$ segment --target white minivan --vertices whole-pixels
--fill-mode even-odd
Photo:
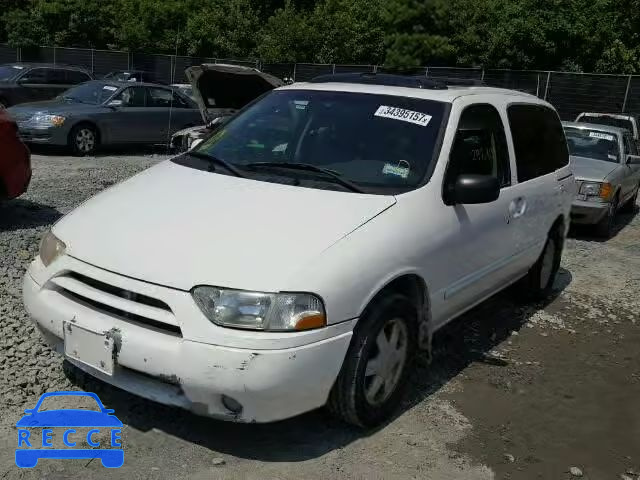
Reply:
[[[24,304],[48,342],[77,367],[106,382],[152,400],[189,409],[194,413],[243,422],[271,422],[327,405],[340,419],[368,427],[384,421],[399,403],[413,356],[421,349],[429,351],[433,333],[454,318],[512,283],[532,298],[549,293],[559,266],[575,188],[560,118],[548,103],[521,92],[482,87],[449,87],[436,81],[388,75],[344,74],[278,88],[250,104],[191,151],[157,165],[97,195],[61,219],[43,239],[40,251],[24,278]]]

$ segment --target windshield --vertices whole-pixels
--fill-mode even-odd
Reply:
[[[435,155],[440,130],[445,112],[445,103],[405,97],[342,92],[286,90],[273,92],[235,117],[197,148],[197,152],[218,158],[242,169],[249,164],[267,162],[307,164],[329,170],[343,179],[373,193],[392,193],[410,190],[422,182]],[[289,176],[306,176],[309,172],[280,169],[277,174]]]
[[[617,136],[615,134],[598,131],[593,130],[567,127],[565,130],[569,151],[572,156],[584,157],[616,163],[619,162],[619,148]]]
[[[20,72],[24,70],[24,67],[20,66],[6,65],[0,65],[0,81],[7,81],[12,79],[16,77]]]
[[[103,83],[101,82],[88,82],[72,88],[64,92],[61,96],[67,100],[97,105],[103,103],[109,98],[118,90],[118,86]]]
[[[617,127],[629,130],[633,135],[633,124],[631,120],[623,118],[618,118],[611,116],[583,116],[578,119],[578,122],[585,123],[590,123],[600,125],[604,125]]]

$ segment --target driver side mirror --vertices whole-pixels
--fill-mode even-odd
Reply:
[[[500,183],[496,177],[487,175],[463,174],[458,177],[453,185],[449,186],[449,191],[448,200],[450,204],[479,204],[490,203],[498,199],[500,192]]]
[[[640,165],[640,156],[628,154],[627,157],[626,161],[627,165]]]
[[[110,107],[115,108],[124,106],[122,100],[110,100],[112,101],[108,102],[107,106]]]

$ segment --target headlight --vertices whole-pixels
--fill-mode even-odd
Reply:
[[[322,301],[314,295],[303,293],[276,293],[278,294],[223,289],[206,286],[195,287],[192,294],[197,304],[206,317],[214,323],[221,326],[259,330],[279,331],[294,330],[306,330],[326,326],[326,319],[324,307]]]
[[[65,252],[66,245],[60,240],[49,230],[42,239],[40,246],[40,250],[39,254],[41,259],[46,268]]]
[[[607,200],[610,198],[613,191],[613,187],[610,183],[590,182],[584,182],[581,187],[579,193],[587,196],[588,197],[598,197],[602,199]]]
[[[586,182],[582,184],[579,194],[583,194],[589,196],[599,196],[600,192],[601,184],[599,183],[590,182]]]
[[[65,117],[56,115],[42,114],[37,114],[32,117],[31,122],[32,123],[39,126],[51,126],[58,127],[63,125],[65,121]]]

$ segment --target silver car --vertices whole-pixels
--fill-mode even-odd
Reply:
[[[181,129],[199,124],[203,121],[197,104],[177,89],[155,84],[95,80],[73,87],[51,101],[23,104],[7,109],[17,122],[20,136],[24,141],[32,143],[67,146],[77,155],[92,154],[100,145],[119,144],[167,144],[172,134]]]
[[[640,158],[632,133],[625,129],[596,124],[565,122],[563,124],[570,154],[571,164],[578,186],[578,193],[573,203],[571,217],[572,223],[596,225],[597,234],[607,237],[611,235],[617,212],[624,209],[634,211],[640,187]]]

